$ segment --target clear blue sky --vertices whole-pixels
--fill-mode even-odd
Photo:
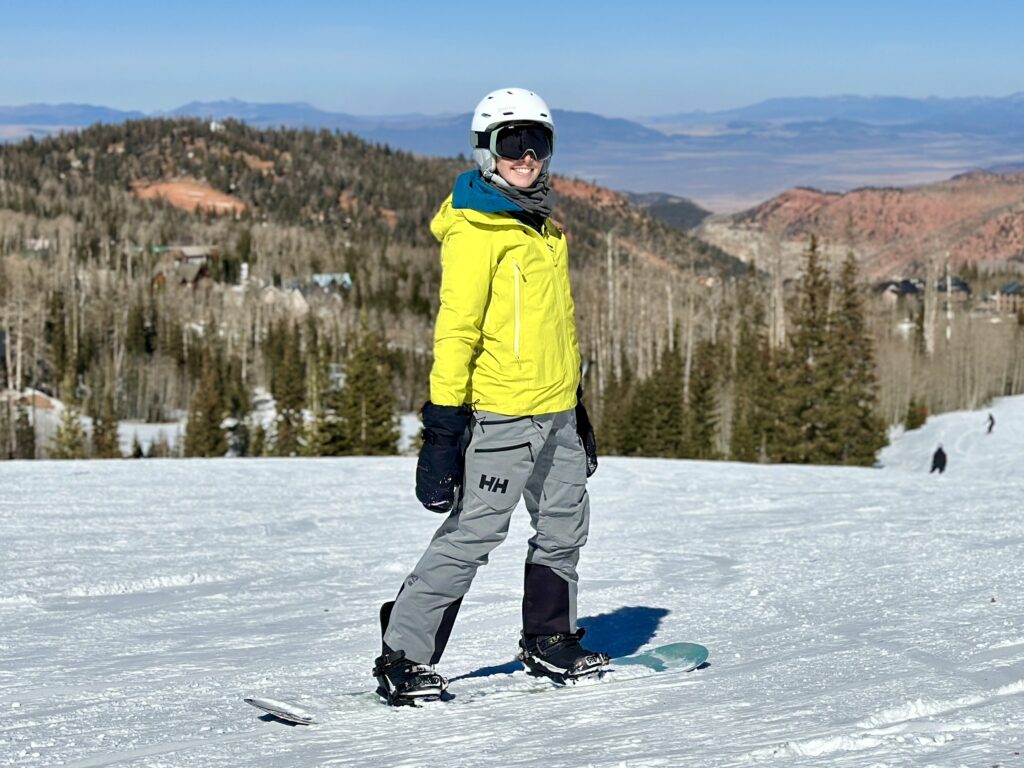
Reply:
[[[77,102],[150,112],[173,108],[191,100],[306,101],[321,108],[358,114],[467,112],[487,90],[518,84],[538,90],[554,107],[625,117],[740,106],[772,97],[844,94],[926,96],[1001,96],[1024,90],[1024,4],[1008,0],[957,2],[913,0],[758,0],[571,2],[344,0],[217,1],[0,0],[0,105]]]

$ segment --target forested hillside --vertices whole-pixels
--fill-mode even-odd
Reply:
[[[426,159],[328,131],[260,130],[232,121],[141,120],[0,147],[0,424],[0,456],[119,455],[112,429],[119,419],[189,420],[184,448],[189,455],[386,453],[394,450],[393,412],[418,408],[426,398],[439,279],[438,249],[427,224],[467,161]],[[977,356],[979,345],[926,347],[893,333],[897,310],[881,312],[858,284],[855,264],[807,275],[808,286],[749,269],[726,253],[651,218],[622,194],[558,176],[555,216],[568,234],[588,401],[606,451],[638,455],[721,457],[760,460],[871,463],[885,422],[899,421],[922,404],[937,409],[972,406],[992,395],[1020,391],[1022,368],[1013,355]],[[28,387],[58,397],[68,405],[57,442],[35,445]],[[273,396],[275,421],[259,424],[252,416],[254,394],[265,389]],[[93,417],[91,445],[76,427],[79,413]],[[1017,344],[1020,329],[1003,325],[999,345]],[[817,246],[808,249],[806,271],[816,263]],[[814,361],[836,346],[827,368]],[[863,435],[854,446],[837,431]],[[794,452],[794,439],[817,447]]]
[[[220,371],[221,389],[244,394],[261,385],[279,397],[286,349],[296,347],[300,382],[297,404],[306,409],[322,400],[319,389],[330,390],[358,338],[375,335],[382,343],[397,408],[414,409],[426,398],[432,328],[439,278],[438,250],[427,225],[466,161],[425,159],[326,131],[257,130],[235,122],[145,120],[101,126],[44,140],[0,146],[0,327],[3,341],[2,384],[18,391],[30,386],[72,402],[98,417],[108,399],[117,418],[172,419],[188,408],[202,378],[205,357]],[[741,266],[724,253],[649,219],[619,197],[598,195],[590,185],[558,180],[568,191],[559,198],[556,214],[569,233],[578,295],[601,295],[609,279],[641,289],[645,281],[693,283],[693,275],[729,274]],[[613,327],[652,351],[665,325],[620,307],[621,318],[589,317],[585,301],[580,315],[597,334]],[[230,396],[223,410],[237,418],[245,417],[246,397]],[[191,206],[172,195],[172,184],[194,195],[206,189]],[[607,274],[609,242],[614,242],[614,275]],[[585,353],[593,357],[596,339],[584,333]]]

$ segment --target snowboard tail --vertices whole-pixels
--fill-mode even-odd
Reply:
[[[295,724],[308,725],[316,723],[315,716],[292,703],[264,697],[246,697],[243,701],[280,720]]]

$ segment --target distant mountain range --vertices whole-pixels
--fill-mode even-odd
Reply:
[[[735,109],[712,112],[691,112],[654,116],[643,121],[656,126],[691,126],[736,123],[783,123],[843,121],[882,125],[925,125],[932,128],[943,126],[947,128],[986,123],[1004,124],[1008,121],[1019,121],[1024,115],[1024,91],[1005,97],[929,98],[842,96],[769,99],[755,104]]]
[[[634,121],[582,112],[554,111],[558,134],[555,171],[615,189],[664,193],[697,201],[701,206],[722,212],[748,207],[797,185],[839,192],[865,186],[908,185],[936,181],[977,168],[1018,168],[1024,161],[1024,92],[1004,97],[928,99],[848,96],[774,99],[734,110],[657,115]],[[148,116],[185,116],[218,119],[237,118],[259,127],[309,127],[352,132],[371,141],[420,154],[442,156],[468,155],[469,114],[361,116],[322,110],[305,103],[258,104],[229,100],[216,102],[192,102],[171,111]],[[143,113],[74,104],[0,107],[0,140],[14,140],[93,124],[146,117]]]

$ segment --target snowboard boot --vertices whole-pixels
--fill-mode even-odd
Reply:
[[[375,661],[375,666],[372,673],[378,682],[377,693],[391,706],[416,705],[418,701],[428,701],[441,698],[447,688],[448,680],[435,672],[433,666],[417,664],[406,658],[403,650],[393,651],[383,640],[383,636],[389,624],[394,601],[389,601],[382,605],[380,611],[380,619],[382,638],[382,654]]]
[[[607,654],[591,651],[581,646],[579,641],[583,637],[585,630],[581,628],[575,633],[544,635],[524,635],[520,642],[520,652],[519,657],[531,675],[547,677],[560,684],[575,683],[578,679],[601,675],[602,670],[611,662]]]
[[[447,689],[448,681],[428,665],[417,664],[405,658],[404,651],[398,651],[383,654],[375,660],[375,666],[372,672],[379,684],[376,692],[390,705],[394,706],[415,705],[419,702],[441,699]]]

